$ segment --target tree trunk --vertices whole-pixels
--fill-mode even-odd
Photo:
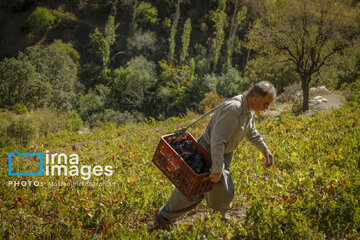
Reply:
[[[134,0],[133,11],[131,24],[133,25],[135,22],[136,16],[137,2],[139,1],[135,0]]]
[[[248,49],[247,54],[247,56],[245,60],[244,66],[242,72],[242,77],[245,78],[246,67],[249,60],[250,54],[250,49]]]
[[[301,77],[302,84],[303,98],[303,102],[302,111],[304,112],[308,110],[309,110],[309,84],[310,82],[309,77],[303,76],[305,77]]]
[[[236,0],[234,4],[234,10],[232,18],[231,23],[230,29],[229,36],[227,43],[227,63],[230,64],[231,64],[232,58],[233,48],[235,37],[236,32],[237,28],[238,17],[237,17],[239,1],[237,0]]]

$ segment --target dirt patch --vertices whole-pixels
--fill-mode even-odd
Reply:
[[[200,207],[193,210],[191,211],[187,214],[178,218],[174,223],[174,226],[179,226],[183,223],[195,223],[196,219],[200,219],[202,221],[207,221],[211,216],[209,212],[209,209],[205,207]],[[234,208],[234,207],[229,210],[229,214],[231,218],[230,221],[234,222],[239,223],[246,218],[246,214],[249,207],[249,205],[243,205],[245,206]],[[154,230],[155,230],[155,225],[154,218],[152,217],[147,220],[145,224],[147,228],[150,232]]]
[[[310,103],[310,110],[312,110],[314,112],[331,112],[335,109],[337,109],[344,105],[344,97],[340,95],[333,93],[329,92],[331,93],[320,95],[318,95],[312,98],[313,101],[311,105]],[[323,97],[319,99],[320,101],[314,101],[314,98],[315,99],[320,96]]]
[[[339,108],[344,105],[345,99],[343,95],[333,92],[332,92],[323,86],[315,87],[310,90],[309,110],[301,114],[305,116],[310,116],[317,112],[323,112],[327,113]],[[295,101],[301,99],[301,90],[294,91],[295,87],[291,88],[291,93],[287,92],[280,95],[277,99],[275,103],[271,108],[271,109],[264,112],[263,116],[259,118],[260,121],[266,117],[270,117],[275,119],[279,117],[283,111],[290,111]],[[294,101],[290,101],[286,100],[291,98],[293,96]]]

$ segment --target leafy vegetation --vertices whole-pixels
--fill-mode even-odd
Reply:
[[[28,23],[30,30],[31,31],[37,34],[41,34],[55,27],[56,17],[52,14],[50,10],[44,7],[37,7],[32,13],[28,19]]]
[[[336,2],[325,0],[314,2],[306,0],[266,1],[262,3],[258,1],[224,0],[204,1],[167,0],[157,1],[119,0],[105,1],[92,0],[61,3],[57,1],[43,2],[34,0],[8,2],[3,2],[5,21],[13,16],[20,17],[15,23],[9,20],[0,25],[0,33],[4,32],[0,50],[0,81],[1,107],[10,107],[16,103],[23,104],[30,109],[45,107],[66,111],[75,109],[84,121],[91,124],[97,119],[101,119],[105,109],[118,115],[127,112],[137,119],[136,114],[160,119],[183,114],[188,111],[201,112],[200,103],[207,93],[214,91],[222,97],[230,97],[247,90],[255,81],[268,80],[274,83],[280,93],[288,86],[296,82],[303,82],[303,97],[307,98],[308,89],[314,84],[326,85],[330,89],[340,86],[359,72],[357,67],[359,60],[358,42],[359,28],[357,21],[360,9],[355,1]],[[26,76],[17,83],[9,83],[11,78],[17,79],[22,75]],[[100,99],[101,104],[96,107],[87,106]],[[8,34],[7,28],[15,29],[14,34]],[[303,111],[306,107],[308,99],[304,99]],[[37,34],[26,35],[28,30]],[[9,48],[10,42],[15,43],[13,48]],[[28,16],[21,21],[21,15]],[[83,102],[91,96],[91,101]]]
[[[227,222],[220,221],[220,216],[210,211],[205,219],[192,222],[182,222],[170,231],[157,230],[150,233],[146,228],[153,216],[167,199],[174,187],[150,161],[161,136],[189,123],[189,119],[171,118],[161,123],[151,119],[146,122],[118,127],[111,124],[98,125],[92,132],[80,135],[63,129],[38,138],[30,144],[21,148],[23,152],[32,152],[39,148],[53,150],[70,154],[76,152],[84,165],[110,165],[115,168],[112,176],[92,177],[91,182],[99,183],[115,182],[116,186],[49,186],[48,181],[71,183],[83,180],[79,178],[66,176],[20,177],[7,177],[6,161],[1,161],[1,175],[0,204],[1,212],[0,217],[2,238],[11,238],[16,236],[22,238],[88,238],[95,237],[117,238],[128,237],[153,239],[196,238],[205,238],[286,239],[290,238],[313,239],[331,239],[336,238],[359,239],[360,208],[359,197],[360,135],[359,108],[344,107],[331,113],[319,113],[311,117],[297,117],[287,114],[283,115],[279,121],[267,119],[256,126],[275,155],[275,165],[265,169],[261,155],[249,143],[243,142],[235,152],[231,169],[236,190],[233,209],[247,207],[246,219]],[[45,186],[8,186],[8,181],[42,181]],[[202,121],[189,131],[197,138],[203,132],[206,122]],[[20,148],[14,143],[2,147],[2,157],[6,158],[6,153]]]

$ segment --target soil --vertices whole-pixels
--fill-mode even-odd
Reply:
[[[179,226],[183,223],[187,223],[191,224],[196,222],[196,219],[203,221],[205,221],[212,217],[209,211],[209,208],[203,207],[198,207],[183,216],[179,217],[174,223],[175,224],[171,227]],[[241,207],[234,207],[229,210],[230,219],[229,221],[239,224],[246,218],[246,213],[249,207],[248,205],[245,205]],[[146,227],[150,231],[154,230],[155,224],[154,220],[154,216],[148,219],[145,223]]]
[[[306,116],[310,116],[317,112],[323,112],[327,113],[339,108],[344,105],[345,99],[343,95],[333,92],[332,92],[323,87],[316,87],[318,88],[313,88],[310,92],[309,110],[300,114]],[[293,103],[292,101],[284,101],[280,102],[275,102],[271,108],[271,109],[265,112],[262,117],[268,117],[277,118],[282,112],[291,110]],[[296,95],[300,96],[300,91]],[[282,99],[284,97],[280,96],[278,97]],[[321,98],[321,101],[316,100]]]

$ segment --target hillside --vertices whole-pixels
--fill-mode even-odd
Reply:
[[[170,231],[157,230],[151,231],[154,215],[165,202],[174,187],[151,162],[152,157],[161,136],[189,123],[187,118],[172,118],[162,122],[151,120],[145,123],[118,127],[112,124],[101,125],[90,133],[81,134],[65,131],[51,133],[20,149],[24,152],[35,152],[48,150],[52,153],[79,154],[80,165],[113,166],[112,176],[96,176],[92,174],[89,179],[84,180],[81,175],[77,177],[64,176],[20,177],[7,176],[7,153],[19,148],[15,145],[9,145],[2,149],[3,157],[1,164],[0,216],[3,238],[108,238],[145,238],[150,239],[167,238],[204,238],[247,239],[292,238],[329,239],[336,238],[357,239],[359,235],[359,189],[360,129],[358,108],[343,107],[331,113],[317,113],[311,117],[295,117],[288,113],[281,116],[279,120],[268,118],[257,125],[259,131],[274,154],[275,160],[274,166],[268,169],[264,169],[262,156],[247,142],[242,142],[235,152],[231,169],[236,190],[231,215],[236,218],[228,223],[222,222],[219,215],[212,214],[201,204],[195,212],[181,218],[174,229]],[[206,121],[202,121],[189,130],[197,138],[205,127]]]
[[[332,2],[315,3],[308,0],[294,1],[248,1],[238,0],[234,1],[218,0],[204,1],[165,0],[157,1],[113,0],[109,1],[93,0],[56,1],[22,0],[11,1],[5,0],[0,3],[0,107],[10,109],[16,104],[24,105],[28,109],[50,108],[60,112],[75,111],[89,127],[97,121],[110,121],[119,124],[139,122],[151,116],[160,121],[172,116],[179,116],[189,110],[200,113],[207,107],[202,102],[218,102],[248,90],[256,81],[267,80],[272,82],[280,94],[287,87],[300,82],[302,87],[302,112],[309,109],[308,91],[311,87],[323,85],[332,90],[340,88],[343,83],[350,84],[358,78],[359,66],[358,38],[360,31],[356,20],[360,13],[360,8],[356,1],[341,2],[339,6]],[[315,29],[328,29],[325,33]]]

